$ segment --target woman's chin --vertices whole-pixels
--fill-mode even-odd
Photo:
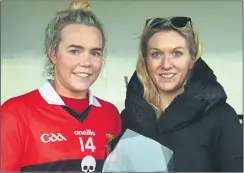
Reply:
[[[179,89],[176,84],[172,83],[166,83],[168,84],[164,84],[160,86],[160,90],[165,93],[174,93],[178,91]]]

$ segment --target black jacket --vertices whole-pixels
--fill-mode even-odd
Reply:
[[[221,171],[230,172],[236,171],[243,172],[243,127],[239,122],[237,114],[231,106],[225,102],[227,98],[223,87],[217,82],[216,77],[206,63],[200,58],[195,64],[193,71],[185,87],[184,93],[176,97],[163,114],[158,121],[153,109],[143,98],[143,87],[139,81],[135,71],[128,85],[126,96],[125,107],[121,114],[123,130],[128,128],[153,139],[159,142],[163,145],[174,151],[173,162],[173,171],[180,172],[206,172],[210,171],[223,172]]]

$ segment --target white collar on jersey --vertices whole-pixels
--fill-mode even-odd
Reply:
[[[49,80],[45,81],[44,85],[38,89],[41,95],[48,104],[57,105],[65,105],[65,104],[56,91],[53,87],[51,83],[52,83],[52,80]],[[97,99],[92,94],[90,90],[89,93],[89,105],[93,105],[97,107],[101,107],[101,105]]]

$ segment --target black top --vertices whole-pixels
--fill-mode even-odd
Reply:
[[[200,58],[196,62],[191,75],[185,87],[185,91],[174,99],[162,115],[158,121],[156,115],[153,109],[143,98],[143,87],[138,79],[136,72],[133,75],[128,85],[125,104],[125,108],[122,112],[122,117],[123,131],[128,128],[153,139],[159,142],[163,145],[174,151],[173,162],[173,171],[180,172],[196,172],[219,171],[232,172],[234,171],[243,172],[243,128],[234,109],[226,102],[227,97],[223,88],[217,81],[213,72],[205,62]],[[113,143],[116,144],[116,139]]]

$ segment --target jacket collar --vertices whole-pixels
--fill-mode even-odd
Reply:
[[[219,102],[226,101],[227,97],[225,92],[223,88],[217,81],[216,77],[211,69],[200,57],[196,62],[192,71],[191,75],[188,80],[185,86],[184,93],[176,97],[166,110],[158,121],[156,120],[156,116],[154,111],[151,106],[147,103],[143,97],[143,87],[138,78],[136,72],[133,75],[128,85],[125,104],[126,105],[125,109],[129,110],[133,109],[134,115],[139,126],[146,126],[150,125],[150,128],[156,127],[155,131],[156,130],[162,133],[173,130],[173,129],[182,127],[186,125],[196,118],[200,118],[199,117],[210,108]]]

